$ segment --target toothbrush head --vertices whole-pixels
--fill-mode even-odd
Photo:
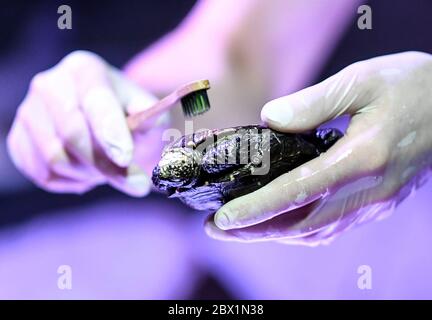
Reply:
[[[185,117],[193,117],[202,114],[206,112],[210,109],[210,103],[207,91],[210,87],[208,80],[201,80],[193,84],[193,88],[187,88],[190,92],[186,94],[181,98],[181,102],[183,113]]]

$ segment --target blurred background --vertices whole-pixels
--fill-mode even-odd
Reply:
[[[344,235],[328,246],[314,248],[296,247],[270,243],[248,244],[223,243],[207,238],[202,227],[206,214],[191,211],[179,202],[154,194],[142,199],[132,199],[107,187],[101,187],[84,195],[50,194],[35,187],[16,170],[8,157],[5,140],[17,107],[24,97],[31,79],[36,73],[50,68],[71,51],[83,49],[95,52],[117,67],[122,68],[130,59],[179,25],[196,4],[194,0],[124,1],[0,1],[0,12],[0,299],[165,299],[169,298],[188,299],[226,298],[231,299],[348,299],[432,298],[432,256],[429,245],[432,241],[430,203],[431,181],[399,206],[389,219],[361,227]],[[410,50],[417,50],[432,53],[430,34],[432,2],[427,0],[353,2],[339,13],[343,17],[335,36],[312,52],[302,51],[311,55],[311,70],[290,87],[280,89],[279,95],[321,81],[353,62],[381,55]],[[372,8],[373,30],[360,30],[357,26],[357,6],[367,4]],[[68,4],[73,10],[73,27],[70,31],[57,29],[58,6]],[[62,290],[57,286],[58,266],[69,265],[72,271],[72,290]],[[369,265],[373,273],[373,288],[362,291],[357,285],[360,265]],[[309,18],[321,24],[334,17],[333,1],[322,0],[326,9]],[[295,38],[306,43],[314,40],[316,23]],[[288,69],[282,71],[295,79],[296,71]],[[302,53],[300,42],[293,42],[291,46]],[[303,1],[305,7],[318,1]],[[262,107],[262,101],[256,101],[256,110]],[[215,127],[227,125],[214,121]]]

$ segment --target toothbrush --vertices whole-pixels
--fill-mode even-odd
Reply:
[[[151,126],[155,117],[164,112],[169,110],[176,105],[177,102],[181,102],[183,113],[185,117],[193,117],[207,112],[210,108],[210,104],[207,91],[210,87],[210,84],[208,80],[200,80],[188,83],[180,87],[170,94],[157,102],[151,107],[141,112],[128,116],[127,121],[130,131],[141,131],[149,129]]]

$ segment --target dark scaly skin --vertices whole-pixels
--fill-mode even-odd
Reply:
[[[161,160],[154,170],[152,179],[155,186],[172,197],[180,198],[184,203],[197,210],[216,210],[228,201],[256,190],[283,174],[318,156],[332,146],[343,134],[336,129],[320,129],[300,134],[281,133],[262,126],[256,125],[198,132],[181,138],[166,148]],[[260,156],[265,152],[270,152],[270,163],[262,162]],[[263,130],[269,134],[269,139],[263,138]],[[267,174],[256,175],[258,169]],[[228,161],[229,157],[234,157],[236,161]],[[250,150],[257,150],[253,154]]]

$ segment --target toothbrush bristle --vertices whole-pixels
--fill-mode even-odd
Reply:
[[[181,99],[181,103],[183,110],[184,115],[187,117],[193,117],[200,114],[204,113],[210,109],[210,104],[207,91],[206,89],[202,89],[204,90],[199,90],[191,93],[187,95]]]

